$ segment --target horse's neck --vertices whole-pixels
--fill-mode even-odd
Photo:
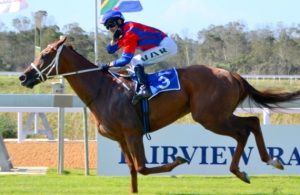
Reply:
[[[92,72],[91,72],[76,74],[69,76],[65,77],[68,82],[74,91],[82,101],[86,104],[87,104],[99,93],[100,87],[100,78],[106,75],[101,71],[94,71]],[[78,54],[74,52],[70,52],[70,54],[66,60],[64,68],[65,66],[69,70],[63,70],[66,72],[75,72],[79,70],[89,69],[92,68],[96,68],[96,66],[95,66],[87,60],[82,57]]]
[[[93,78],[95,74],[91,73],[82,73],[84,74],[80,74],[66,77],[67,80],[71,87],[80,99],[86,104],[88,104],[93,98],[97,92],[97,90],[100,90],[99,86],[100,84],[99,80],[101,79],[99,77],[98,80],[93,79]],[[87,76],[83,75],[85,74],[89,76]]]

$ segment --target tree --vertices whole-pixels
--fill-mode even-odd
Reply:
[[[118,59],[121,55],[121,52],[123,51],[118,51],[114,54],[108,54],[106,48],[107,44],[111,41],[111,35],[107,32],[100,32],[98,38],[98,57],[99,63],[107,63],[114,60]]]
[[[297,41],[297,37],[299,40],[299,31],[295,28],[286,28],[281,25],[279,25],[277,30],[278,34],[278,38],[277,38],[275,50],[275,54],[274,58],[276,59],[277,63],[275,66],[277,68],[275,69],[278,74],[288,74],[288,75],[292,74],[299,73],[300,67],[300,62],[299,55],[300,53],[299,48],[300,48],[298,43]]]
[[[56,25],[52,26],[47,26],[43,27],[43,32],[42,37],[41,37],[43,41],[42,44],[43,42],[42,48],[46,47],[47,45],[56,41],[60,38],[61,35],[63,35],[60,31],[59,27]]]
[[[225,25],[210,25],[208,28],[199,30],[197,40],[191,39],[187,29],[184,29],[182,36],[175,34],[168,35],[174,39],[178,47],[178,52],[176,56],[159,63],[155,66],[150,66],[146,71],[153,72],[162,69],[173,67],[183,67],[194,64],[205,64],[218,67],[242,74],[289,74],[291,75],[300,73],[300,24],[288,27],[281,23],[277,24],[276,29],[269,26],[262,26],[258,29],[248,31],[247,26],[239,22],[231,22]],[[33,14],[32,21],[26,17],[19,17],[12,20],[15,31],[7,31],[6,26],[0,20],[0,71],[20,71],[33,61],[35,39],[42,42],[37,44],[44,48],[49,44],[58,40],[60,36],[64,34],[68,36],[68,41],[72,43],[75,50],[92,62],[94,62],[95,57],[94,46],[94,32],[86,32],[76,23],[66,24],[61,30],[55,23],[53,17],[49,16],[46,11],[39,11]],[[122,53],[122,49],[111,55],[107,53],[106,48],[111,39],[111,34],[106,31],[100,31],[98,38],[98,45],[99,51],[98,55],[99,63],[107,63],[119,58]],[[35,34],[41,36],[35,38]]]
[[[31,29],[31,22],[29,18],[25,17],[21,17],[13,19],[13,27],[14,27],[20,32],[22,32],[27,31]]]
[[[63,30],[65,32],[64,34],[68,36],[69,43],[70,42],[72,42],[75,49],[81,54],[86,57],[90,57],[90,52],[94,52],[94,43],[92,38],[80,27],[78,23],[69,23],[71,24],[64,25]],[[95,59],[90,59],[88,58],[92,63],[94,60]]]

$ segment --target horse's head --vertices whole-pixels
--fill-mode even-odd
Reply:
[[[23,73],[19,78],[21,85],[29,88],[33,88],[36,85],[44,81],[45,81],[51,76],[58,74],[58,66],[59,56],[66,38],[65,36],[58,41],[54,43],[47,46]]]

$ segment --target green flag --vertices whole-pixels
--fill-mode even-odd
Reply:
[[[101,4],[100,15],[104,14],[106,11],[111,10],[112,10],[115,5],[120,1],[118,0],[101,0]]]

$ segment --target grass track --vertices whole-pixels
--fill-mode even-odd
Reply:
[[[250,176],[252,184],[247,184],[232,176],[220,176],[216,177],[208,176],[185,175],[179,176],[143,176],[139,175],[139,194],[157,194],[161,195],[172,194],[182,195],[203,194],[252,194],[256,195],[267,194],[300,194],[300,176],[280,176],[276,175]],[[51,168],[46,175],[0,175],[0,194],[73,194],[107,194],[117,195],[128,194],[130,183],[130,177],[112,177],[96,176],[96,170],[91,170],[91,176],[84,176],[84,170],[78,169],[66,169],[64,175],[58,175],[56,169]]]

